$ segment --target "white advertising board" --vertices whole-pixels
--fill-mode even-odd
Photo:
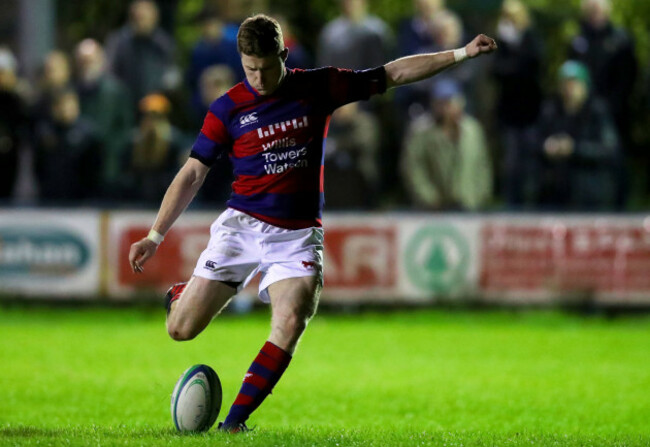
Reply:
[[[79,297],[94,298],[98,296],[100,276],[100,213],[93,210],[37,210],[33,211],[13,210],[0,210],[0,295],[49,297],[66,299]]]

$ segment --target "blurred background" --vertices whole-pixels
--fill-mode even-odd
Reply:
[[[147,300],[177,281],[187,279],[208,239],[208,227],[229,196],[232,177],[228,159],[215,166],[190,210],[179,220],[142,276],[130,274],[127,259],[129,245],[146,234],[170,180],[186,159],[210,103],[244,77],[235,45],[238,26],[248,14],[271,13],[282,24],[290,69],[329,65],[355,69],[375,67],[400,56],[459,48],[481,32],[496,38],[500,49],[492,56],[471,60],[432,79],[390,91],[367,102],[351,104],[338,110],[331,121],[325,163],[326,286],[324,300],[331,303],[569,303],[643,307],[650,305],[650,222],[645,213],[650,203],[650,24],[650,2],[639,0],[337,0],[95,0],[89,3],[48,0],[5,0],[0,3],[0,295],[9,299]],[[251,300],[256,289],[249,288],[242,301]]]

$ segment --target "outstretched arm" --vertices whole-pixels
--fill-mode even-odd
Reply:
[[[143,265],[149,258],[155,254],[158,244],[154,239],[158,237],[155,233],[162,236],[170,229],[172,225],[190,203],[202,185],[209,170],[206,165],[194,158],[189,158],[186,163],[180,170],[165,193],[158,215],[152,227],[154,238],[146,237],[131,245],[129,256],[129,261],[133,271],[137,273],[143,271]]]
[[[483,54],[487,54],[496,50],[497,46],[495,40],[485,35],[480,34],[464,47],[460,49],[434,53],[416,55],[404,57],[388,63],[385,66],[387,81],[387,88],[394,87],[418,81],[432,76],[458,63],[467,58],[473,58]]]

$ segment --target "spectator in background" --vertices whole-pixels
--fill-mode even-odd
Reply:
[[[223,33],[225,25],[215,8],[206,7],[198,14],[197,19],[201,27],[201,38],[192,49],[187,77],[192,94],[192,102],[195,110],[203,119],[206,108],[201,97],[199,81],[204,71],[209,67],[216,65],[225,65],[229,67],[237,81],[244,79],[244,74],[237,48],[236,39],[230,38]]]
[[[0,47],[0,201],[5,200],[11,197],[17,178],[20,157],[20,153],[23,149],[27,130],[27,116],[23,99],[18,93],[17,60],[9,49]]]
[[[235,85],[235,74],[229,66],[224,64],[219,64],[208,67],[203,71],[199,80],[199,91],[200,107],[195,118],[195,122],[198,127],[201,127],[204,119],[212,102],[222,95],[226,93],[229,89]]]
[[[161,28],[170,35],[173,35],[176,28],[176,24],[178,15],[178,7],[181,0],[155,0],[159,10],[159,23]]]
[[[432,210],[477,210],[485,207],[492,197],[492,170],[483,130],[477,120],[464,112],[465,100],[459,83],[449,78],[433,84],[432,97],[432,115],[422,115],[413,125],[406,140],[402,158],[402,178],[411,196],[411,200],[418,208]]]
[[[379,66],[386,63],[390,59],[391,53],[391,36],[388,26],[378,17],[368,14],[367,0],[339,0],[342,15],[327,24],[319,35],[317,61],[319,66],[334,66],[352,69],[366,69]]]
[[[48,119],[51,115],[51,99],[61,91],[71,87],[71,71],[69,59],[65,53],[58,50],[54,50],[47,54],[44,60],[38,83],[32,114],[35,120]]]
[[[101,45],[93,39],[85,39],[76,46],[75,53],[76,77],[76,89],[80,100],[81,116],[92,122],[103,144],[102,163],[102,188],[104,197],[112,197],[117,190],[121,175],[120,169],[121,151],[125,138],[134,125],[134,117],[128,90],[119,80],[107,72],[105,53]]]
[[[133,0],[129,8],[129,19],[128,23],[108,36],[106,46],[110,70],[119,79],[129,88],[134,105],[148,94],[153,92],[174,89],[179,83],[178,71],[174,65],[174,44],[172,38],[158,26],[158,9],[154,0]]]
[[[497,29],[497,41],[499,48],[493,60],[492,72],[498,88],[497,111],[498,127],[502,141],[503,153],[503,184],[504,198],[507,206],[517,208],[533,200],[533,185],[527,185],[531,179],[531,162],[533,158],[533,142],[532,129],[537,120],[542,99],[541,77],[542,51],[542,43],[532,27],[529,12],[521,0],[506,0],[502,7]]]
[[[481,82],[481,74],[486,70],[482,65],[486,60],[475,59],[466,64],[462,64],[457,67],[431,79],[429,84],[441,81],[445,79],[454,79],[460,86],[464,95],[466,104],[465,107],[468,113],[476,115],[478,110],[478,91],[483,84]],[[448,51],[462,46],[464,31],[462,20],[457,14],[449,10],[441,10],[433,19],[433,29],[434,51]]]
[[[169,184],[178,170],[182,158],[186,158],[191,144],[185,136],[169,122],[168,117],[171,111],[171,102],[162,94],[150,94],[139,101],[139,109],[141,116],[139,126],[133,130],[131,138],[127,141],[128,146],[124,152],[123,168],[124,190],[125,197],[141,202],[152,203],[159,203]]]
[[[319,36],[317,51],[317,66],[332,66],[357,70],[364,70],[383,65],[392,58],[393,38],[387,25],[379,18],[368,13],[368,0],[338,0],[342,15],[325,25]],[[395,148],[399,145],[400,133],[396,126],[395,116],[399,116],[392,104],[392,97],[374,97],[369,101],[361,104],[361,108],[372,113],[379,119],[381,132],[379,158],[382,170],[380,174],[382,199],[389,201],[394,200],[398,193],[395,189],[397,182],[397,174],[394,169],[399,155]]]
[[[402,111],[401,115],[408,122],[429,111],[429,94],[433,83],[446,79],[453,79],[460,84],[467,102],[467,108],[470,113],[476,113],[476,91],[477,77],[484,70],[475,66],[481,61],[472,60],[432,78],[421,81],[407,86],[396,93],[396,100],[398,108]],[[429,30],[431,34],[431,48],[421,48],[419,52],[430,52],[447,51],[462,46],[463,32],[463,25],[459,16],[450,10],[440,9],[431,19]]]
[[[290,68],[298,68],[307,69],[313,66],[310,56],[307,51],[297,39],[288,20],[283,15],[275,13],[273,15],[280,25],[283,32],[283,36],[285,47],[289,49],[288,57],[285,65]]]
[[[399,25],[398,38],[398,51],[400,56],[404,56],[423,53],[431,51],[434,45],[433,38],[433,19],[439,11],[444,10],[445,6],[444,0],[414,0],[415,15],[405,20]]]
[[[225,24],[224,33],[227,38],[236,41],[240,23],[249,16],[259,13],[266,13],[269,9],[269,0],[204,0],[206,4],[219,5],[219,10],[222,14]]]
[[[235,83],[234,79],[235,77],[231,69],[225,65],[215,65],[204,70],[200,79],[200,95],[204,109],[203,113],[197,117],[197,127],[201,127],[210,105],[219,97],[226,93]],[[203,202],[212,204],[225,202],[230,196],[231,190],[231,185],[234,180],[232,165],[228,157],[223,157],[211,167],[205,180],[204,185],[198,192],[198,199]]]
[[[585,65],[575,61],[567,61],[561,67],[559,73],[559,98],[547,101],[543,105],[538,126],[539,146],[541,158],[541,174],[538,204],[543,208],[559,210],[610,210],[615,207],[618,188],[617,173],[620,157],[617,133],[605,102],[590,94],[590,75]]]
[[[438,51],[434,40],[434,17],[444,10],[444,0],[414,0],[415,15],[405,20],[400,24],[398,38],[398,53],[402,56]],[[404,87],[395,91],[395,101],[399,111],[396,119],[400,121],[401,129],[409,122],[428,110],[429,106],[428,101],[430,86],[430,79],[404,86]]]
[[[582,12],[581,32],[573,38],[569,53],[569,59],[577,60],[585,64],[591,73],[593,92],[607,101],[623,143],[627,145],[629,141],[629,124],[631,116],[629,105],[629,101],[632,94],[637,72],[637,62],[634,52],[634,44],[629,34],[621,28],[614,26],[610,19],[611,11],[611,0],[582,0],[581,6]]]
[[[40,189],[40,198],[46,202],[68,203],[95,198],[100,180],[100,165],[101,143],[92,124],[80,117],[79,99],[75,91],[70,89],[56,91],[51,100],[50,116],[36,123],[33,137],[34,141],[35,170]]]
[[[367,209],[375,205],[374,198],[377,194],[379,185],[379,171],[378,167],[379,147],[379,124],[375,116],[360,108],[358,101],[339,108],[332,116],[326,141],[325,162],[325,176],[328,180],[327,193],[327,204],[330,209]]]

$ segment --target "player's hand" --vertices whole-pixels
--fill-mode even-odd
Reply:
[[[497,45],[495,40],[483,34],[479,34],[469,43],[465,47],[468,58],[473,58],[478,56],[482,54],[488,54],[493,52],[497,49]]]
[[[141,273],[143,270],[143,266],[146,261],[154,255],[158,247],[156,243],[146,237],[131,245],[129,256],[129,262],[134,273]]]

